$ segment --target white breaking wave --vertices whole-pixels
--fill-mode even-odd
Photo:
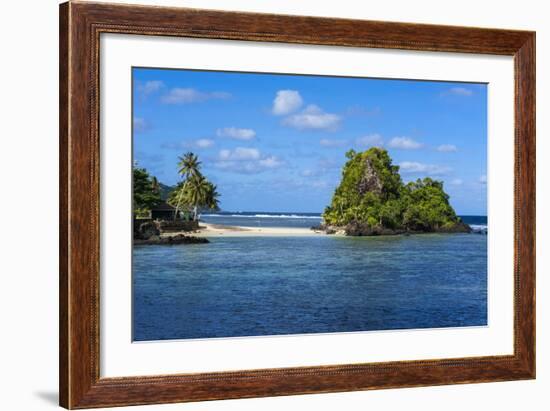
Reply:
[[[487,225],[469,224],[473,231],[486,231],[488,230],[488,226]]]

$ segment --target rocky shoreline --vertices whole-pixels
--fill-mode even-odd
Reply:
[[[314,231],[320,231],[329,235],[334,234],[342,234],[348,236],[372,236],[395,235],[428,234],[426,233],[472,233],[473,231],[469,225],[462,222],[459,222],[450,226],[436,228],[432,230],[424,230],[394,229],[378,226],[372,227],[368,225],[357,222],[352,222],[344,226],[322,225],[310,228]]]
[[[188,235],[181,233],[175,233],[171,235],[167,235],[168,231],[162,229],[167,225],[176,225],[171,221],[155,221],[147,220],[142,222],[138,221],[134,221],[134,245],[167,245],[190,244],[201,244],[210,242],[207,238],[192,235]],[[198,228],[198,221],[196,224],[196,228]]]
[[[211,242],[207,238],[180,234],[170,236],[162,236],[154,235],[146,239],[134,239],[134,245],[168,245],[191,244],[202,244]]]

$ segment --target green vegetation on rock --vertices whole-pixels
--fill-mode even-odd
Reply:
[[[449,197],[444,191],[442,182],[426,178],[404,184],[399,173],[399,166],[393,165],[387,150],[374,147],[362,152],[351,150],[346,153],[348,160],[343,168],[341,181],[334,193],[331,203],[324,211],[323,218],[326,226],[344,227],[349,235],[373,235],[408,231],[417,232],[469,232],[470,228],[459,219],[449,202]]]

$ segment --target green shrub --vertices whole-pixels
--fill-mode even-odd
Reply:
[[[404,184],[399,173],[399,166],[393,165],[387,150],[375,147],[362,152],[351,150],[346,153],[348,160],[342,170],[342,180],[333,195],[330,205],[326,207],[322,217],[327,225],[345,226],[352,221],[361,224],[366,224],[371,227],[380,227],[395,229],[406,229],[416,231],[432,231],[439,228],[449,228],[460,221],[449,202],[449,197],[444,191],[442,182],[427,178]]]

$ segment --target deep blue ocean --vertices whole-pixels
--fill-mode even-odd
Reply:
[[[482,326],[487,324],[487,235],[475,234],[425,234],[406,236],[357,237],[316,236],[306,237],[213,237],[210,244],[163,246],[135,246],[133,253],[133,333],[134,341],[341,332],[423,328]],[[203,215],[202,220],[210,223],[243,226],[287,227],[310,227],[320,223],[320,214],[308,213],[226,213]],[[463,220],[484,234],[487,228],[487,218],[478,216],[462,216]]]

